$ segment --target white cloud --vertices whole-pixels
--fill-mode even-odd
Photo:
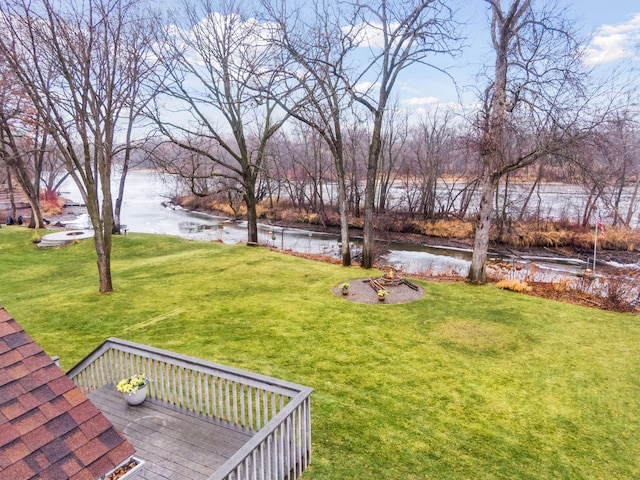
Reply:
[[[634,51],[640,41],[640,13],[633,16],[629,21],[615,25],[602,25],[596,32],[591,43],[585,50],[585,63],[588,65],[596,65],[618,61],[628,58],[638,59]]]
[[[431,105],[439,103],[438,97],[428,96],[425,97],[414,97],[403,100],[402,104],[413,106],[422,105]]]
[[[347,36],[351,38],[358,47],[363,48],[382,49],[385,45],[385,41],[383,25],[381,23],[373,22],[368,24],[360,23],[353,26],[345,27],[344,26],[343,31]],[[397,22],[393,22],[388,25],[389,32],[392,32],[399,28],[400,24]]]
[[[354,88],[355,91],[361,94],[369,94],[375,88],[379,88],[379,83],[376,83],[367,81],[363,81],[355,85]]]

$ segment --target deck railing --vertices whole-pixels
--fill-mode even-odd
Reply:
[[[203,360],[111,337],[67,373],[79,388],[89,391],[108,385],[113,385],[135,373],[144,374],[151,379],[148,396],[178,407],[255,432],[252,438],[216,472],[211,476],[209,480],[290,480],[298,478],[309,465],[311,457],[310,388]]]

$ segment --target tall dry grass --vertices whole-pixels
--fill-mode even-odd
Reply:
[[[490,233],[492,241],[520,248],[564,248],[593,249],[594,229],[569,224],[565,221],[519,221],[511,223],[500,232],[494,224]],[[450,239],[473,239],[475,231],[475,224],[473,220],[456,218],[425,220],[412,219],[402,215],[379,214],[376,219],[376,228],[382,232],[408,233]],[[273,204],[265,201],[259,203],[257,207],[258,218],[276,222],[320,225],[324,227],[339,226],[339,214],[326,205],[323,210],[310,208],[306,209],[297,208],[289,201],[280,201]],[[598,239],[599,247],[605,250],[614,250],[635,252],[640,250],[640,230],[621,226],[607,226],[604,238],[601,234]],[[177,200],[183,207],[203,211],[211,211],[234,217],[246,215],[246,208],[243,203],[232,202],[221,197],[185,197]],[[350,227],[357,229],[363,227],[363,219],[352,215],[349,219]]]

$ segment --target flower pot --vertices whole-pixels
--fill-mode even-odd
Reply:
[[[342,289],[341,291],[343,296],[344,294],[345,296],[348,295],[349,292],[348,289]]]
[[[143,468],[145,461],[133,456],[124,462],[115,469],[102,477],[102,480],[128,480],[138,478],[138,475]]]
[[[131,393],[127,393],[123,394],[124,398],[128,405],[134,406],[139,405],[146,399],[147,393],[147,385],[143,386],[136,391]]]

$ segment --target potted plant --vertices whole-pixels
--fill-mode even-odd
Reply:
[[[350,284],[348,283],[342,283],[339,287],[343,295],[348,295],[349,291]]]
[[[388,290],[384,289],[379,289],[377,292],[378,300],[382,302],[384,302],[386,297],[389,293]]]
[[[122,380],[117,384],[116,389],[119,392],[123,393],[125,399],[129,405],[139,405],[145,400],[147,393],[147,387],[150,381],[144,374],[135,374],[130,377]]]

